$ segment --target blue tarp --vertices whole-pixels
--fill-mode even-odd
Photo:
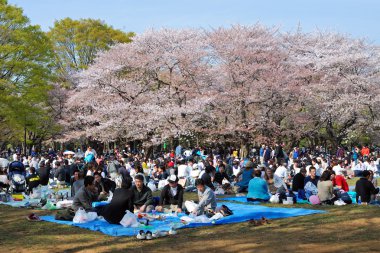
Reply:
[[[55,223],[75,226],[95,231],[99,231],[110,236],[133,236],[137,234],[140,229],[145,231],[149,230],[153,232],[158,231],[169,231],[172,227],[177,228],[188,228],[206,226],[226,224],[242,222],[254,219],[259,219],[263,216],[270,219],[286,218],[314,214],[325,213],[325,211],[297,208],[276,208],[257,205],[248,205],[228,202],[223,202],[218,205],[226,204],[234,213],[233,215],[218,220],[214,223],[191,223],[186,225],[181,222],[179,217],[167,217],[167,219],[163,221],[153,221],[150,226],[134,228],[125,228],[120,225],[110,224],[105,221],[98,220],[83,224],[75,224],[72,222],[55,220],[53,216],[41,216],[42,220]]]

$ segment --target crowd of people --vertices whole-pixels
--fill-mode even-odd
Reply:
[[[174,149],[153,159],[145,157],[142,152],[116,149],[111,153],[98,155],[96,151],[89,146],[85,152],[66,152],[57,154],[51,149],[43,155],[35,154],[27,158],[14,153],[12,159],[23,163],[27,170],[26,182],[29,193],[39,185],[49,185],[53,187],[71,187],[71,195],[74,211],[82,208],[88,211],[95,211],[111,223],[119,223],[126,211],[151,212],[185,212],[197,215],[218,212],[215,194],[238,194],[246,197],[248,201],[281,203],[290,197],[296,200],[308,200],[314,204],[332,204],[339,205],[350,204],[352,200],[348,194],[350,190],[346,180],[354,177],[358,178],[355,188],[357,204],[377,204],[378,188],[376,178],[379,174],[379,165],[380,157],[377,151],[364,146],[361,148],[355,147],[350,150],[339,147],[334,155],[319,147],[312,149],[294,147],[288,153],[284,149],[284,145],[276,144],[272,146],[263,145],[249,151],[235,148],[221,149],[222,148],[208,149],[196,148],[186,149],[179,145]],[[7,189],[10,183],[6,170],[2,169],[0,177],[0,187]],[[185,191],[197,191],[199,199],[197,203],[184,200]],[[92,202],[112,199],[109,205],[93,208]],[[153,191],[160,190],[160,197],[153,197]]]

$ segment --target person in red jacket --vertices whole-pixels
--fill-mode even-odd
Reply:
[[[335,186],[338,187],[340,189],[345,190],[343,191],[347,192],[349,191],[349,187],[346,180],[343,175],[336,175],[335,171],[331,170],[332,176],[331,174],[331,178],[333,183],[334,188]]]
[[[363,146],[362,150],[361,151],[362,156],[364,157],[368,157],[370,153],[370,151],[368,147],[367,146]]]

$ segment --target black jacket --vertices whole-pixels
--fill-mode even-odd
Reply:
[[[180,184],[177,184],[177,193],[174,197],[172,194],[170,189],[170,185],[166,185],[161,192],[159,203],[160,206],[165,205],[178,205],[179,208],[182,208],[183,201],[184,189]]]
[[[112,192],[114,192],[116,187],[116,183],[113,181],[107,178],[101,178],[101,182],[100,183],[96,182],[95,181],[95,185],[98,189],[98,194],[99,194],[103,191],[107,193]]]
[[[141,191],[139,192],[135,185],[132,187],[133,193],[133,204],[137,206],[141,206],[144,205],[148,206],[149,205],[153,205],[153,199],[152,192],[150,188],[144,185]]]
[[[41,185],[45,185],[44,186],[48,185],[49,181],[49,177],[51,169],[50,165],[45,167],[41,167],[39,170],[40,181]]]
[[[298,192],[298,190],[303,190],[304,188],[305,177],[302,173],[298,173],[294,176],[292,184],[292,191],[294,191]]]
[[[107,205],[102,208],[99,214],[103,216],[109,223],[114,224],[119,224],[126,212],[126,210],[128,210],[133,213],[134,209],[133,200],[133,192],[131,189],[119,188],[120,189],[116,189],[113,195],[111,202]]]
[[[358,201],[359,196],[361,197],[361,201],[369,203],[371,199],[371,194],[375,194],[379,193],[379,188],[375,188],[373,184],[367,178],[361,177],[356,183],[355,190],[357,194],[356,195],[356,200]]]
[[[226,172],[220,173],[222,172],[216,172],[215,175],[214,181],[221,185],[222,185],[222,182],[225,177],[229,182],[230,180],[230,178]]]

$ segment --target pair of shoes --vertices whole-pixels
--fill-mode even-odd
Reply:
[[[342,206],[347,204],[343,201],[344,200],[339,199],[340,200],[336,200],[334,203],[334,205]]]
[[[142,230],[141,229],[137,235],[137,239],[142,240],[149,240],[153,239],[152,234],[152,232],[151,231],[147,231],[146,233]]]
[[[33,213],[32,213],[26,217],[27,220],[32,221],[41,221],[40,217]]]

